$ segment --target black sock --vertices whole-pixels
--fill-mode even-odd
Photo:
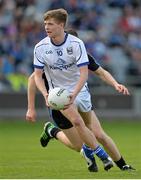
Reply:
[[[57,136],[57,133],[61,131],[59,128],[55,127],[50,131],[51,136],[57,139],[56,134]]]
[[[127,164],[126,163],[122,156],[121,157],[118,161],[114,161],[119,168],[122,169],[123,166]]]

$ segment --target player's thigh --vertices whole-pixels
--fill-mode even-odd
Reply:
[[[78,111],[76,106],[73,104],[69,107],[69,108],[65,110],[61,110],[61,113],[69,120],[70,120],[73,125],[76,126],[80,124],[82,125],[83,124],[84,125],[83,119],[82,118]]]
[[[62,129],[62,130],[67,137],[70,141],[74,148],[78,151],[80,151],[83,144],[83,142],[80,137],[75,127],[71,127],[73,128],[66,129]]]
[[[91,111],[87,113],[81,112],[80,113],[84,121],[86,126],[90,129],[92,130],[96,137],[101,136],[99,135],[104,133],[104,131],[100,123],[100,122],[95,113],[92,109]]]

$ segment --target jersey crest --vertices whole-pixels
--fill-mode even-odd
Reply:
[[[67,47],[67,52],[69,55],[73,54],[73,48],[71,47]]]

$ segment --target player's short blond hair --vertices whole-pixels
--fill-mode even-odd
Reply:
[[[58,23],[64,23],[64,27],[65,26],[67,22],[68,14],[66,10],[62,8],[58,9],[50,10],[44,13],[44,20],[47,20],[51,18],[55,19]]]

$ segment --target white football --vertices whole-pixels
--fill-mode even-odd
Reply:
[[[69,94],[69,93],[66,89],[57,87],[53,89],[52,88],[49,92],[48,99],[49,106],[53,109],[58,110],[60,110],[64,108],[64,105],[68,104],[70,99]]]

